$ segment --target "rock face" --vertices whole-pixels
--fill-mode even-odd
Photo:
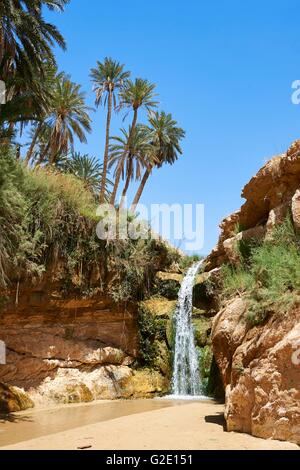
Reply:
[[[214,318],[212,338],[214,354],[222,376],[224,386],[226,390],[226,407],[225,414],[228,431],[235,431],[248,433],[258,437],[286,440],[300,444],[300,309],[290,312],[283,318],[282,314],[274,315],[263,325],[250,329],[246,321],[247,303],[239,297],[231,302]]]
[[[109,365],[98,367],[92,371],[81,371],[78,369],[59,369],[56,375],[52,380],[49,376],[31,393],[32,398],[36,404],[55,403],[67,404],[76,403],[90,402],[94,400],[113,399],[149,398],[168,391],[168,381],[158,372],[145,369],[141,370],[134,370],[127,366],[122,366]]]
[[[0,340],[4,341],[6,346],[6,365],[0,365],[0,381],[26,390],[27,394],[14,387],[9,387],[4,398],[4,391],[0,390],[0,402],[4,411],[20,411],[27,396],[32,405],[29,395],[37,405],[51,403],[78,403],[101,399],[132,398],[150,397],[168,391],[169,382],[160,371],[164,364],[157,370],[135,370],[132,366],[138,355],[139,346],[137,313],[138,305],[116,305],[101,293],[90,299],[77,299],[75,295],[65,296],[52,284],[35,287],[20,286],[19,289],[4,293],[3,297],[7,300],[0,314]],[[170,309],[169,301],[165,299],[164,309]],[[17,390],[21,402],[16,399]]]
[[[231,247],[233,238],[239,233],[239,237],[247,238],[247,230],[264,226],[269,233],[271,226],[281,221],[285,216],[289,207],[292,207],[292,212],[294,219],[295,227],[299,230],[300,222],[300,139],[292,144],[286,153],[274,157],[264,165],[243,189],[242,196],[246,201],[238,211],[225,218],[220,225],[221,233],[218,244],[206,260],[206,270],[209,271],[219,266],[224,262],[229,260],[232,253]],[[257,236],[261,236],[260,232]]]
[[[247,320],[247,301],[242,298],[236,298],[226,303],[213,320],[212,337],[214,356],[222,376],[223,384],[226,391],[226,420],[228,430],[249,433],[258,437],[286,440],[300,444],[300,309],[296,309],[285,314],[273,313],[263,324],[253,327]],[[234,266],[239,266],[240,260],[236,244],[252,240],[272,239],[273,229],[284,221],[289,213],[296,231],[300,232],[300,141],[296,141],[285,154],[272,158],[244,188],[242,195],[246,200],[241,209],[223,220],[220,226],[221,232],[217,246],[206,260],[206,272],[219,267],[224,263],[230,263]]]
[[[0,339],[6,343],[7,353],[7,364],[0,367],[0,380],[13,385],[23,387],[27,390],[37,386],[47,377],[53,378],[60,369],[75,369],[88,371],[103,365],[117,365],[130,364],[137,353],[137,329],[135,312],[122,307],[118,309],[102,296],[92,300],[60,299],[52,292],[46,293],[28,290],[21,293],[18,306],[8,303],[1,315],[0,322]]]

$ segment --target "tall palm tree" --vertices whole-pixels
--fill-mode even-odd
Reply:
[[[125,129],[121,129],[122,137],[113,137],[112,139],[115,143],[110,145],[110,158],[109,167],[116,166],[115,175],[123,176],[125,182],[120,205],[121,209],[123,207],[131,179],[140,179],[142,171],[147,165],[147,162],[150,157],[152,148],[151,144],[149,131],[147,126],[137,125],[132,133],[131,127],[127,132]]]
[[[120,104],[118,109],[126,108],[133,110],[133,117],[128,141],[133,134],[137,125],[139,109],[146,109],[148,112],[157,106],[158,102],[154,100],[157,95],[155,92],[156,85],[151,83],[145,79],[137,78],[135,81],[127,80],[120,94]],[[115,183],[111,198],[111,204],[114,204],[116,197],[121,176],[121,170],[120,167],[115,176]]]
[[[48,144],[43,152],[40,156],[38,163],[42,163],[49,153],[49,164],[54,164],[57,156],[61,153],[68,154],[70,148],[73,149],[75,136],[82,142],[86,143],[86,132],[91,132],[91,120],[88,113],[91,109],[85,103],[85,93],[82,92],[80,86],[72,82],[69,77],[63,74],[59,74],[56,79],[51,102],[51,106],[43,124],[40,134],[42,139],[44,134],[49,135]]]
[[[177,126],[177,122],[173,119],[171,114],[167,114],[163,112],[150,112],[149,117],[149,123],[150,125],[149,130],[151,142],[153,149],[153,153],[154,157],[148,161],[145,172],[131,207],[131,211],[134,212],[136,207],[139,202],[149,177],[154,167],[160,168],[163,165],[167,163],[173,165],[178,158],[182,153],[180,142],[185,137],[185,131]]]
[[[96,93],[96,106],[102,105],[107,106],[106,136],[104,157],[103,162],[103,178],[100,191],[100,203],[103,203],[105,198],[105,192],[109,154],[109,147],[110,129],[112,114],[112,108],[117,106],[117,98],[116,91],[120,91],[124,83],[130,76],[130,72],[124,71],[124,65],[123,65],[109,57],[106,57],[103,63],[97,61],[97,67],[91,70],[91,78],[94,84],[94,90]]]
[[[103,165],[99,163],[97,159],[88,155],[82,155],[76,152],[72,154],[71,159],[67,159],[63,162],[62,166],[62,170],[74,175],[82,181],[87,190],[91,192],[96,196],[99,192],[101,184],[103,178],[102,174],[103,170]],[[107,182],[105,190],[105,195],[106,200],[109,194],[109,188],[112,184],[107,178]]]
[[[55,44],[65,49],[65,41],[55,26],[45,21],[42,10],[44,6],[51,10],[56,9],[62,11],[69,0],[1,0],[0,7],[0,61],[1,79],[5,81],[18,69],[23,71],[26,76],[30,77],[34,71],[43,69],[43,61],[48,60],[55,63],[55,59],[52,48]]]

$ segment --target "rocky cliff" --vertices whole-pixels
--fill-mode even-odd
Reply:
[[[300,213],[299,209],[300,195],[300,140],[293,143],[286,153],[274,157],[263,166],[244,188],[242,192],[242,196],[246,201],[239,210],[224,219],[220,225],[221,232],[218,243],[207,259],[206,268],[207,271],[220,266],[227,261],[232,261],[233,254],[231,249],[235,241],[242,239],[246,240],[255,237],[261,238],[265,236],[266,232],[270,232],[274,226],[282,221],[290,208],[293,209],[294,220],[298,230],[300,227]]]
[[[138,324],[138,303],[115,303],[103,294],[97,294],[89,298],[84,298],[71,293],[67,295],[63,294],[56,284],[51,284],[49,280],[34,287],[23,285],[5,291],[0,317],[0,339],[6,343],[6,365],[0,365],[0,382],[22,388],[31,396],[36,404],[48,402],[63,403],[85,402],[97,399],[106,399],[140,397],[146,397],[166,391],[168,384],[164,376],[155,370],[139,369],[133,366],[136,362],[139,351]],[[0,391],[0,402],[7,403],[6,395]]]
[[[259,437],[287,440],[300,444],[300,314],[299,301],[294,302],[292,307],[279,312],[272,305],[260,320],[255,323],[249,321],[249,301],[246,290],[241,289],[237,297],[222,300],[222,307],[213,322],[212,339],[214,355],[220,370],[226,394],[226,410],[225,414],[228,430],[249,433]],[[285,154],[272,158],[245,187],[242,194],[246,201],[240,210],[226,218],[221,224],[221,233],[218,244],[207,259],[206,272],[212,270],[221,272],[220,267],[227,265],[234,269],[238,270],[242,262],[239,250],[241,243],[265,243],[272,240],[272,232],[290,215],[296,234],[300,228],[300,141],[296,141]],[[264,273],[259,271],[251,294],[259,305]],[[290,295],[293,288],[287,285],[287,290]],[[280,256],[285,257],[284,246]]]

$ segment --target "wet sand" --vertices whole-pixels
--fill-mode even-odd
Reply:
[[[0,448],[5,446],[64,431],[83,426],[110,420],[125,416],[159,409],[180,404],[180,402],[165,400],[149,400],[113,401],[107,400],[85,404],[54,406],[47,408],[37,408],[23,412],[4,416],[0,414]]]
[[[210,401],[195,402],[164,400],[138,400],[134,401],[101,402],[85,405],[66,406],[62,407],[15,414],[10,419],[0,422],[0,450],[71,450],[89,446],[93,450],[179,450],[216,450],[229,449],[250,450],[254,449],[293,450],[300,450],[297,445],[283,442],[259,439],[245,434],[229,433],[224,432],[223,406]]]

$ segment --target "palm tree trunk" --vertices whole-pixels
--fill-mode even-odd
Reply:
[[[121,165],[117,171],[113,190],[110,201],[110,204],[114,205],[115,203],[117,193],[121,177],[122,169]],[[128,143],[130,146],[130,140],[133,133],[135,129],[137,124],[138,114],[138,109],[134,109],[134,114],[132,123],[129,136],[128,139]],[[128,179],[128,177],[124,188],[120,205],[122,208],[124,204],[124,200],[130,183],[130,178]],[[126,186],[127,186],[126,192],[125,190]],[[124,190],[125,192],[125,196],[124,195]]]
[[[26,166],[28,165],[33,153],[33,151],[40,133],[42,127],[42,123],[40,123],[37,127],[34,135],[29,149],[26,156],[25,160],[25,164]]]
[[[132,175],[132,170],[133,164],[131,156],[130,159],[127,175],[127,176],[124,188],[122,194],[120,205],[120,209],[122,209],[124,208],[125,200],[130,183],[130,182]]]
[[[112,103],[113,95],[112,90],[110,90],[108,100],[107,125],[106,123],[106,138],[105,149],[103,165],[103,171],[101,184],[100,197],[100,203],[104,203],[105,201],[105,192],[106,186],[107,172],[108,166],[109,150],[110,128],[112,112]]]
[[[130,136],[130,138],[135,129],[137,124],[138,114],[138,109],[134,109],[134,113],[131,129]]]
[[[110,201],[110,204],[114,205],[115,203],[116,198],[122,172],[122,167],[120,166],[117,171],[113,190]],[[138,108],[133,110],[135,111],[134,112],[133,119],[128,139],[128,144],[130,147],[130,141],[137,124],[138,114]],[[124,204],[124,200],[126,196],[127,192],[130,182],[130,176],[128,176],[126,182],[125,187],[123,191],[121,200],[120,204],[120,208],[122,208]]]
[[[120,165],[117,170],[117,171],[115,179],[113,191],[111,195],[110,204],[113,205],[115,204],[115,201],[119,185],[121,177],[122,171],[122,166]]]
[[[151,169],[149,167],[145,172],[142,180],[136,194],[133,202],[129,211],[134,213],[136,209],[136,207],[139,202],[143,192],[146,184],[151,173]]]
[[[41,164],[44,160],[49,150],[51,145],[50,140],[46,146],[45,146],[44,150],[41,154],[35,166],[37,166]]]

